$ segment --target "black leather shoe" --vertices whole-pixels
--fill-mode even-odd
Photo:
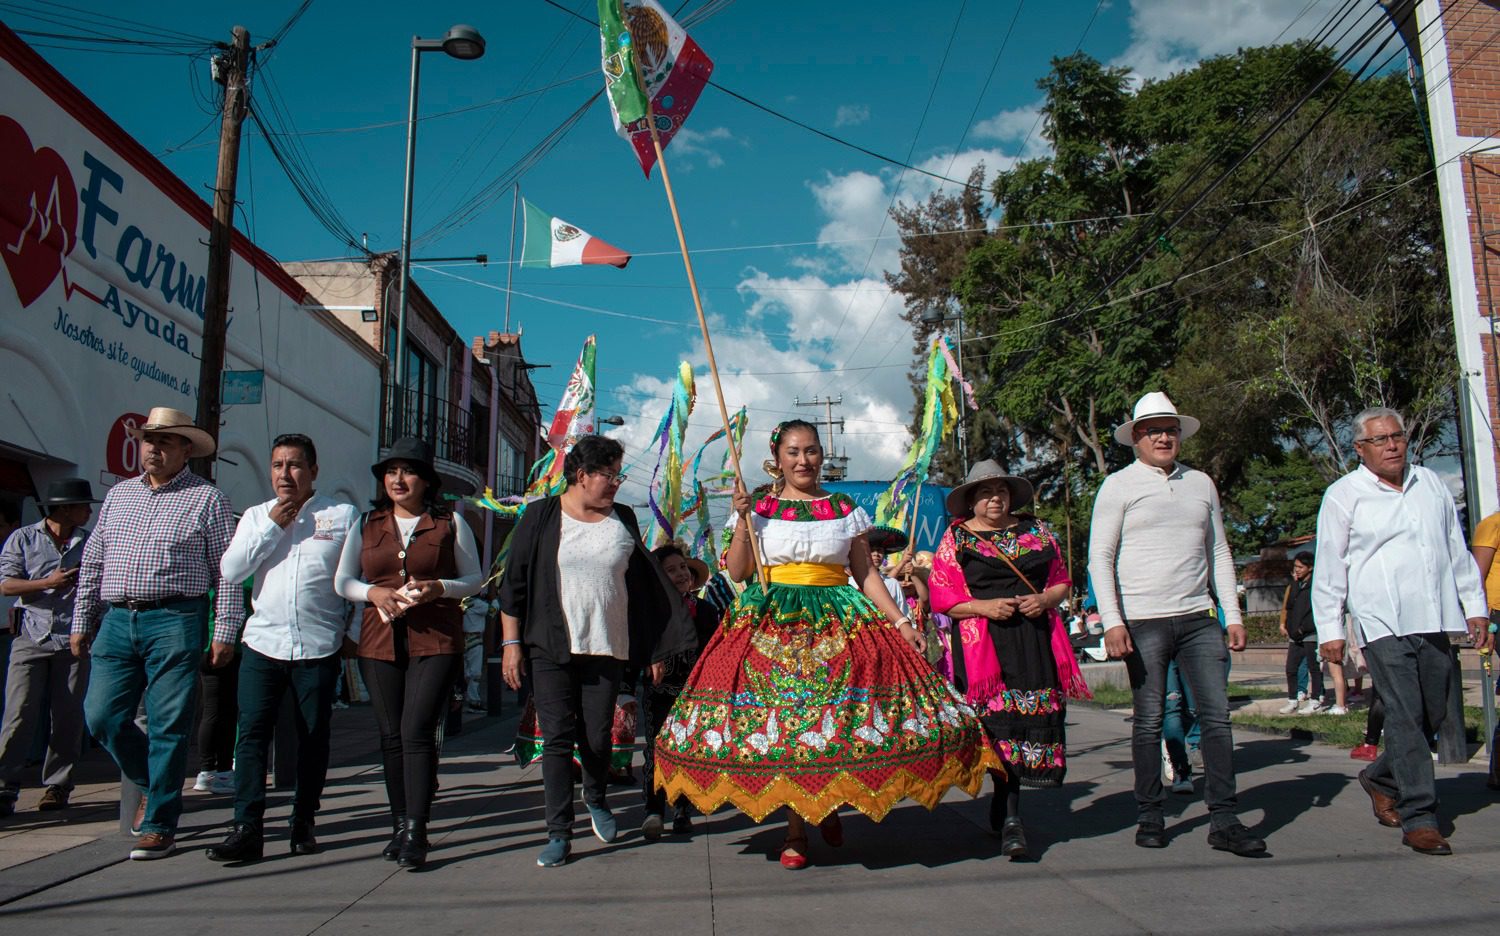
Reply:
[[[293,819],[291,824],[290,841],[290,852],[294,855],[309,855],[318,852],[318,845],[314,833],[314,822],[309,819]]]
[[[1168,845],[1163,823],[1146,821],[1139,824],[1135,837],[1135,844],[1140,847],[1147,848],[1164,848]]]
[[[397,861],[404,843],[405,833],[405,816],[393,817],[393,836],[381,853],[384,860],[391,861]]]
[[[1002,854],[1014,860],[1025,859],[1030,855],[1022,821],[1019,817],[1014,816],[1004,821],[1002,833],[1001,850]]]
[[[425,864],[430,845],[426,834],[427,821],[408,818],[405,823],[404,839],[397,860],[398,866],[412,870],[421,869]]]
[[[1228,851],[1241,856],[1259,854],[1266,851],[1266,843],[1237,821],[1222,829],[1210,831],[1208,841],[1213,849]]]
[[[206,848],[206,855],[209,860],[219,862],[246,862],[260,860],[263,856],[263,838],[260,828],[246,823],[239,823],[232,826],[224,842]]]

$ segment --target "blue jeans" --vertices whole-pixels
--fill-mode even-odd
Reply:
[[[1228,653],[1221,627],[1212,615],[1183,620],[1126,622],[1135,649],[1126,659],[1133,697],[1132,753],[1139,821],[1161,823],[1166,793],[1161,782],[1161,750],[1168,665],[1175,660],[1195,704],[1200,729],[1205,781],[1204,788],[1212,829],[1219,830],[1236,822],[1237,799],[1232,761],[1233,745],[1229,721],[1225,669]]]
[[[1169,663],[1166,677],[1162,735],[1175,772],[1182,776],[1189,776],[1191,772],[1188,750],[1190,735],[1193,747],[1198,740],[1196,708],[1190,691],[1182,678],[1177,662],[1173,660]]]
[[[113,757],[125,777],[145,792],[147,805],[141,831],[173,835],[182,809],[181,797],[189,740],[196,710],[199,668],[206,640],[207,602],[199,598],[144,612],[110,608],[91,647],[92,671],[84,706],[87,728]],[[134,721],[143,697],[147,724],[145,733]]]

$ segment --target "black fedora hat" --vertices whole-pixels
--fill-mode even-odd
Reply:
[[[414,467],[419,475],[428,485],[432,491],[441,488],[441,479],[434,466],[434,457],[431,445],[423,440],[412,437],[403,437],[395,440],[382,458],[371,466],[372,473],[378,481],[382,479],[389,464],[396,461],[406,462]]]
[[[867,535],[868,542],[872,548],[884,551],[890,551],[903,549],[909,544],[909,536],[903,531],[887,525],[878,524],[871,527]]]
[[[49,483],[45,498],[40,500],[39,505],[48,507],[87,503],[92,504],[101,502],[93,496],[91,485],[85,478],[62,478]]]

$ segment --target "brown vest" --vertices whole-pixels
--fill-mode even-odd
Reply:
[[[458,576],[455,553],[455,533],[452,516],[434,517],[429,511],[421,516],[409,542],[403,550],[400,533],[390,508],[367,512],[362,527],[361,576],[369,584],[398,589],[409,580],[452,579]],[[396,662],[398,644],[404,641],[407,655],[414,657],[461,653],[463,649],[462,612],[458,599],[444,598],[411,608],[390,624],[383,621],[374,605],[364,605],[358,653],[360,657]]]

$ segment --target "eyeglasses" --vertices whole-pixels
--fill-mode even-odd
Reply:
[[[628,478],[628,474],[623,472],[616,474],[611,474],[601,471],[589,472],[604,478],[606,482],[616,485],[622,485]]]
[[[1407,434],[1404,430],[1391,433],[1355,440],[1356,444],[1364,444],[1373,446],[1379,448],[1383,448],[1389,443],[1393,441],[1399,444],[1406,442]]]
[[[1175,438],[1181,435],[1181,426],[1160,426],[1154,427],[1144,428],[1140,430],[1143,437],[1153,440],[1165,435],[1166,436]]]

